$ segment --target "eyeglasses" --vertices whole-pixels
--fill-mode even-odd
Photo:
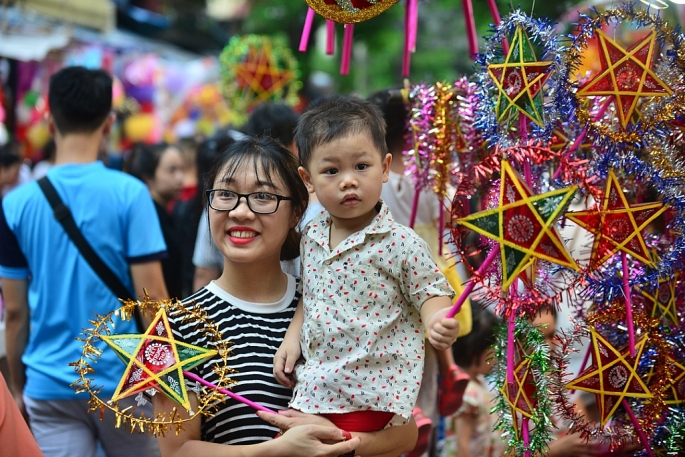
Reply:
[[[293,198],[266,192],[255,192],[247,194],[242,194],[227,190],[217,189],[206,190],[207,199],[210,207],[217,211],[231,211],[238,207],[241,198],[245,198],[249,208],[254,214],[271,214],[277,211],[279,205],[282,200],[293,200]]]

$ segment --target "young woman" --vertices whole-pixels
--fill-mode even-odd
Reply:
[[[299,299],[297,280],[281,270],[280,261],[299,256],[299,235],[295,229],[307,207],[308,193],[297,171],[297,158],[274,140],[247,138],[235,143],[224,152],[207,179],[208,218],[212,238],[224,257],[223,274],[185,301],[202,307],[219,326],[225,339],[232,343],[229,365],[237,371],[230,376],[237,382],[232,391],[274,410],[285,410],[292,395],[291,390],[278,384],[273,376],[273,357],[282,341]],[[354,451],[361,456],[396,456],[413,447],[416,437],[415,423],[375,433],[350,434],[321,419],[259,413],[259,418],[250,407],[227,398],[212,418],[198,418],[188,423],[178,435],[171,434],[159,439],[162,456],[281,456],[285,457],[328,456],[334,457]],[[177,322],[171,317],[177,338],[198,346],[212,347],[192,323]],[[194,370],[210,383],[218,380],[211,367],[219,361],[214,359]],[[170,411],[176,404],[162,395],[155,395],[155,412]],[[191,409],[197,409],[196,398],[191,394]],[[272,440],[280,430],[286,431],[278,439]]]
[[[162,265],[165,282],[170,298],[182,298],[182,255],[178,232],[173,219],[168,209],[171,203],[179,198],[182,190],[185,166],[181,152],[177,147],[164,143],[149,145],[137,145],[132,152],[127,161],[127,171],[145,183],[149,190],[154,202],[157,215],[159,219],[167,249],[168,257],[162,261]]]

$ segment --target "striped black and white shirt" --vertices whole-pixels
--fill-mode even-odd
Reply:
[[[300,296],[297,292],[297,280],[289,274],[287,290],[282,299],[274,303],[252,303],[241,300],[229,294],[213,282],[183,301],[186,306],[198,305],[207,312],[208,317],[217,323],[225,341],[230,342],[231,352],[227,364],[236,371],[230,378],[238,382],[231,390],[240,395],[273,410],[287,409],[293,391],[278,384],[273,374],[273,358],[284,337],[295,311]],[[202,441],[240,445],[253,444],[273,439],[279,430],[259,418],[253,408],[227,397],[218,412],[210,418],[202,417]],[[211,348],[212,343],[202,331],[196,328],[196,323],[183,324],[172,314],[170,321],[176,338],[191,344]],[[212,364],[222,364],[221,359],[217,357],[194,369],[195,373],[215,385],[219,379],[211,368]]]

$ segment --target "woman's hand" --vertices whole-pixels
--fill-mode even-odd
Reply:
[[[301,354],[301,350],[298,338],[293,337],[289,339],[287,334],[286,337],[275,354],[273,362],[273,372],[276,379],[281,385],[287,388],[293,388],[295,384],[293,376],[294,367]]]
[[[277,427],[282,431],[286,431],[292,428],[303,425],[318,425],[330,427],[334,427],[331,421],[319,415],[313,414],[308,414],[292,409],[280,411],[276,414],[259,411],[256,413],[261,419]]]
[[[270,443],[275,446],[276,452],[270,455],[286,456],[337,457],[355,451],[360,444],[361,441],[359,437],[347,439],[349,435],[340,430],[335,427],[312,424],[295,426]]]

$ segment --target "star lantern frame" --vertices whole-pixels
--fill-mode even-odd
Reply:
[[[590,328],[593,363],[574,379],[566,384],[566,388],[585,391],[595,394],[600,415],[600,423],[603,428],[626,397],[645,398],[653,398],[652,394],[637,372],[637,368],[647,340],[646,335],[642,335],[635,344],[636,356],[630,356],[630,351],[627,346],[618,350],[598,332],[594,328]]]
[[[221,70],[221,86],[222,92],[232,110],[238,114],[246,117],[258,104],[266,102],[282,102],[287,104],[294,105],[298,102],[297,92],[301,86],[297,62],[288,46],[280,39],[264,35],[243,35],[233,37],[222,51],[219,58]]]
[[[610,7],[592,16],[584,15],[575,31],[574,44],[567,49],[568,74],[575,73],[593,40],[598,41],[601,71],[576,91],[567,91],[576,110],[571,115],[592,132],[596,144],[608,145],[625,144],[639,144],[645,136],[681,116],[685,108],[685,88],[682,81],[685,70],[685,44],[677,31],[673,30],[659,14],[652,14],[634,4],[625,3],[619,6]],[[631,25],[644,31],[643,37],[627,47],[621,46],[602,31],[607,25],[615,26],[621,24]],[[596,98],[601,106],[595,114],[591,113],[597,103],[586,104],[581,101],[588,97]],[[654,63],[660,49],[669,49],[668,53],[661,54],[658,66]],[[614,104],[617,113],[613,114],[608,109],[609,104]],[[575,85],[575,75],[567,80],[570,86]],[[634,115],[639,110],[639,119]]]
[[[212,416],[216,402],[224,401],[226,388],[236,383],[229,378],[232,371],[228,364],[229,346],[216,325],[200,307],[186,306],[178,300],[152,301],[146,294],[142,301],[122,300],[122,306],[104,315],[98,315],[90,322],[93,327],[83,330],[84,337],[77,339],[83,343],[82,355],[77,362],[70,363],[79,377],[72,385],[76,392],[89,394],[89,412],[110,410],[116,417],[115,427],[127,426],[133,431],[152,434],[156,436],[166,434],[170,429],[178,433],[185,422],[193,420],[198,414]],[[221,360],[212,367],[220,377],[216,385],[209,389],[197,388],[197,408],[186,416],[178,414],[176,406],[171,411],[159,413],[153,417],[146,417],[144,413],[137,414],[136,408],[120,408],[118,400],[125,396],[153,390],[169,395],[172,400],[183,403],[182,407],[188,411],[187,395],[181,393],[181,384],[185,390],[185,380],[178,376],[178,370],[182,371],[202,362],[209,353]],[[96,385],[97,378],[94,366],[101,354],[100,342],[107,343],[128,366],[113,398],[105,400],[100,397],[101,386]],[[194,323],[215,349],[207,350],[173,340],[167,320],[166,313],[172,313],[184,322]],[[113,331],[118,320],[131,320],[138,309],[143,316],[156,316],[144,335],[114,335]],[[172,380],[179,381],[177,386],[164,375],[171,375]],[[162,318],[159,313],[162,309],[166,312]],[[137,403],[142,404],[146,402],[142,397]],[[137,369],[139,374],[132,375]]]
[[[502,268],[502,290],[506,290],[520,273],[529,266],[534,258],[551,262],[575,270],[580,269],[568,252],[560,236],[553,225],[570,203],[577,187],[563,188],[535,196],[519,175],[505,160],[501,162],[500,198],[498,207],[460,218],[456,222],[486,237],[498,242]]]

